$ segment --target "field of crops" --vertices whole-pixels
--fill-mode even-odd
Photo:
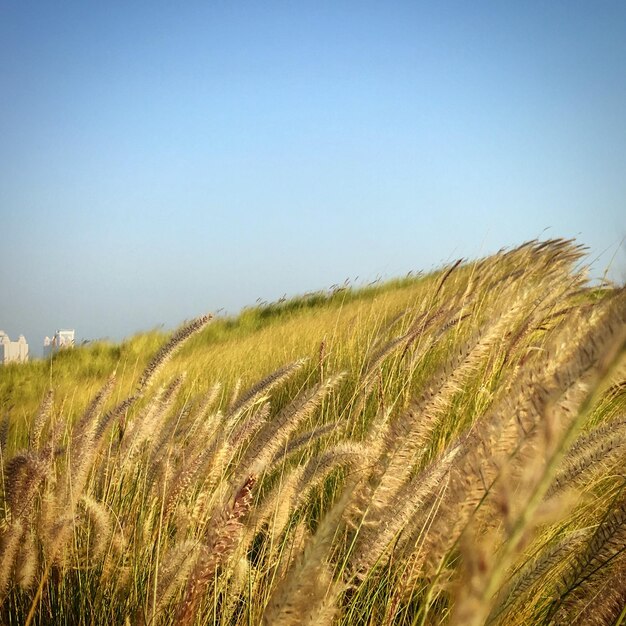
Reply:
[[[431,625],[626,624],[626,290],[588,287],[583,249],[568,240],[533,242],[477,261],[455,263],[434,273],[356,289],[346,287],[245,310],[237,318],[197,318],[168,337],[153,331],[117,345],[101,343],[62,352],[49,359],[0,369],[2,496],[0,500],[0,622],[7,624],[258,625]]]

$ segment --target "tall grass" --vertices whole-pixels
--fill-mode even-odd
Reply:
[[[0,559],[0,615],[6,624],[402,624],[619,624],[626,614],[626,484],[623,477],[626,446],[626,292],[622,289],[589,289],[580,247],[568,240],[530,243],[472,263],[456,263],[433,274],[363,290],[344,289],[260,307],[232,320],[201,318],[178,330],[159,349],[155,333],[118,347],[97,346],[45,362],[2,371],[0,397],[9,413],[9,429],[1,438],[2,481]]]

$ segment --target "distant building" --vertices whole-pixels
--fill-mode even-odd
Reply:
[[[74,347],[75,335],[75,329],[66,329],[64,330],[57,330],[52,339],[46,336],[44,340],[43,352],[44,358],[60,350]]]
[[[0,330],[0,364],[6,364],[12,362],[22,363],[27,361],[29,348],[24,336],[20,335],[17,341],[11,341],[7,334]]]

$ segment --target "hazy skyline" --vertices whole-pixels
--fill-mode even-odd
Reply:
[[[425,3],[133,2],[0,2],[0,327],[14,339],[22,332],[37,355],[44,337],[63,327],[76,328],[78,338],[122,337],[163,324],[168,328],[197,315],[222,308],[234,313],[244,305],[330,286],[348,277],[368,280],[430,269],[454,258],[479,256],[541,236],[575,237],[589,246],[599,275],[616,252],[612,278],[626,279],[626,190],[626,6],[623,2]]]

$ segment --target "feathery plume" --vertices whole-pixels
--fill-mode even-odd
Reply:
[[[261,429],[250,443],[244,456],[240,463],[241,472],[248,473],[260,474],[283,446],[289,435],[299,427],[303,420],[313,412],[320,404],[324,396],[332,389],[337,386],[344,376],[343,374],[328,377],[324,382],[317,385],[312,389],[303,393],[299,396]]]
[[[39,446],[39,441],[45,424],[49,418],[52,409],[54,397],[54,393],[52,389],[49,389],[46,393],[33,423],[32,429],[29,438],[29,450],[36,450]]]
[[[200,332],[212,319],[212,315],[205,315],[194,320],[174,333],[166,344],[163,345],[149,363],[140,378],[136,389],[140,393],[144,392],[150,385],[164,366],[182,346],[182,345],[194,335]]]
[[[177,612],[176,623],[185,626],[192,624],[203,594],[214,576],[219,565],[226,560],[233,550],[237,539],[241,533],[243,526],[241,519],[247,513],[252,501],[252,490],[257,479],[254,475],[249,475],[234,496],[232,503],[228,504],[216,520],[212,522],[207,532],[207,539],[194,568],[188,580],[183,598],[178,607]]]
[[[254,385],[245,392],[240,395],[231,405],[225,419],[233,421],[241,414],[247,410],[262,397],[269,393],[272,389],[301,369],[306,362],[306,359],[300,359],[278,369]]]

